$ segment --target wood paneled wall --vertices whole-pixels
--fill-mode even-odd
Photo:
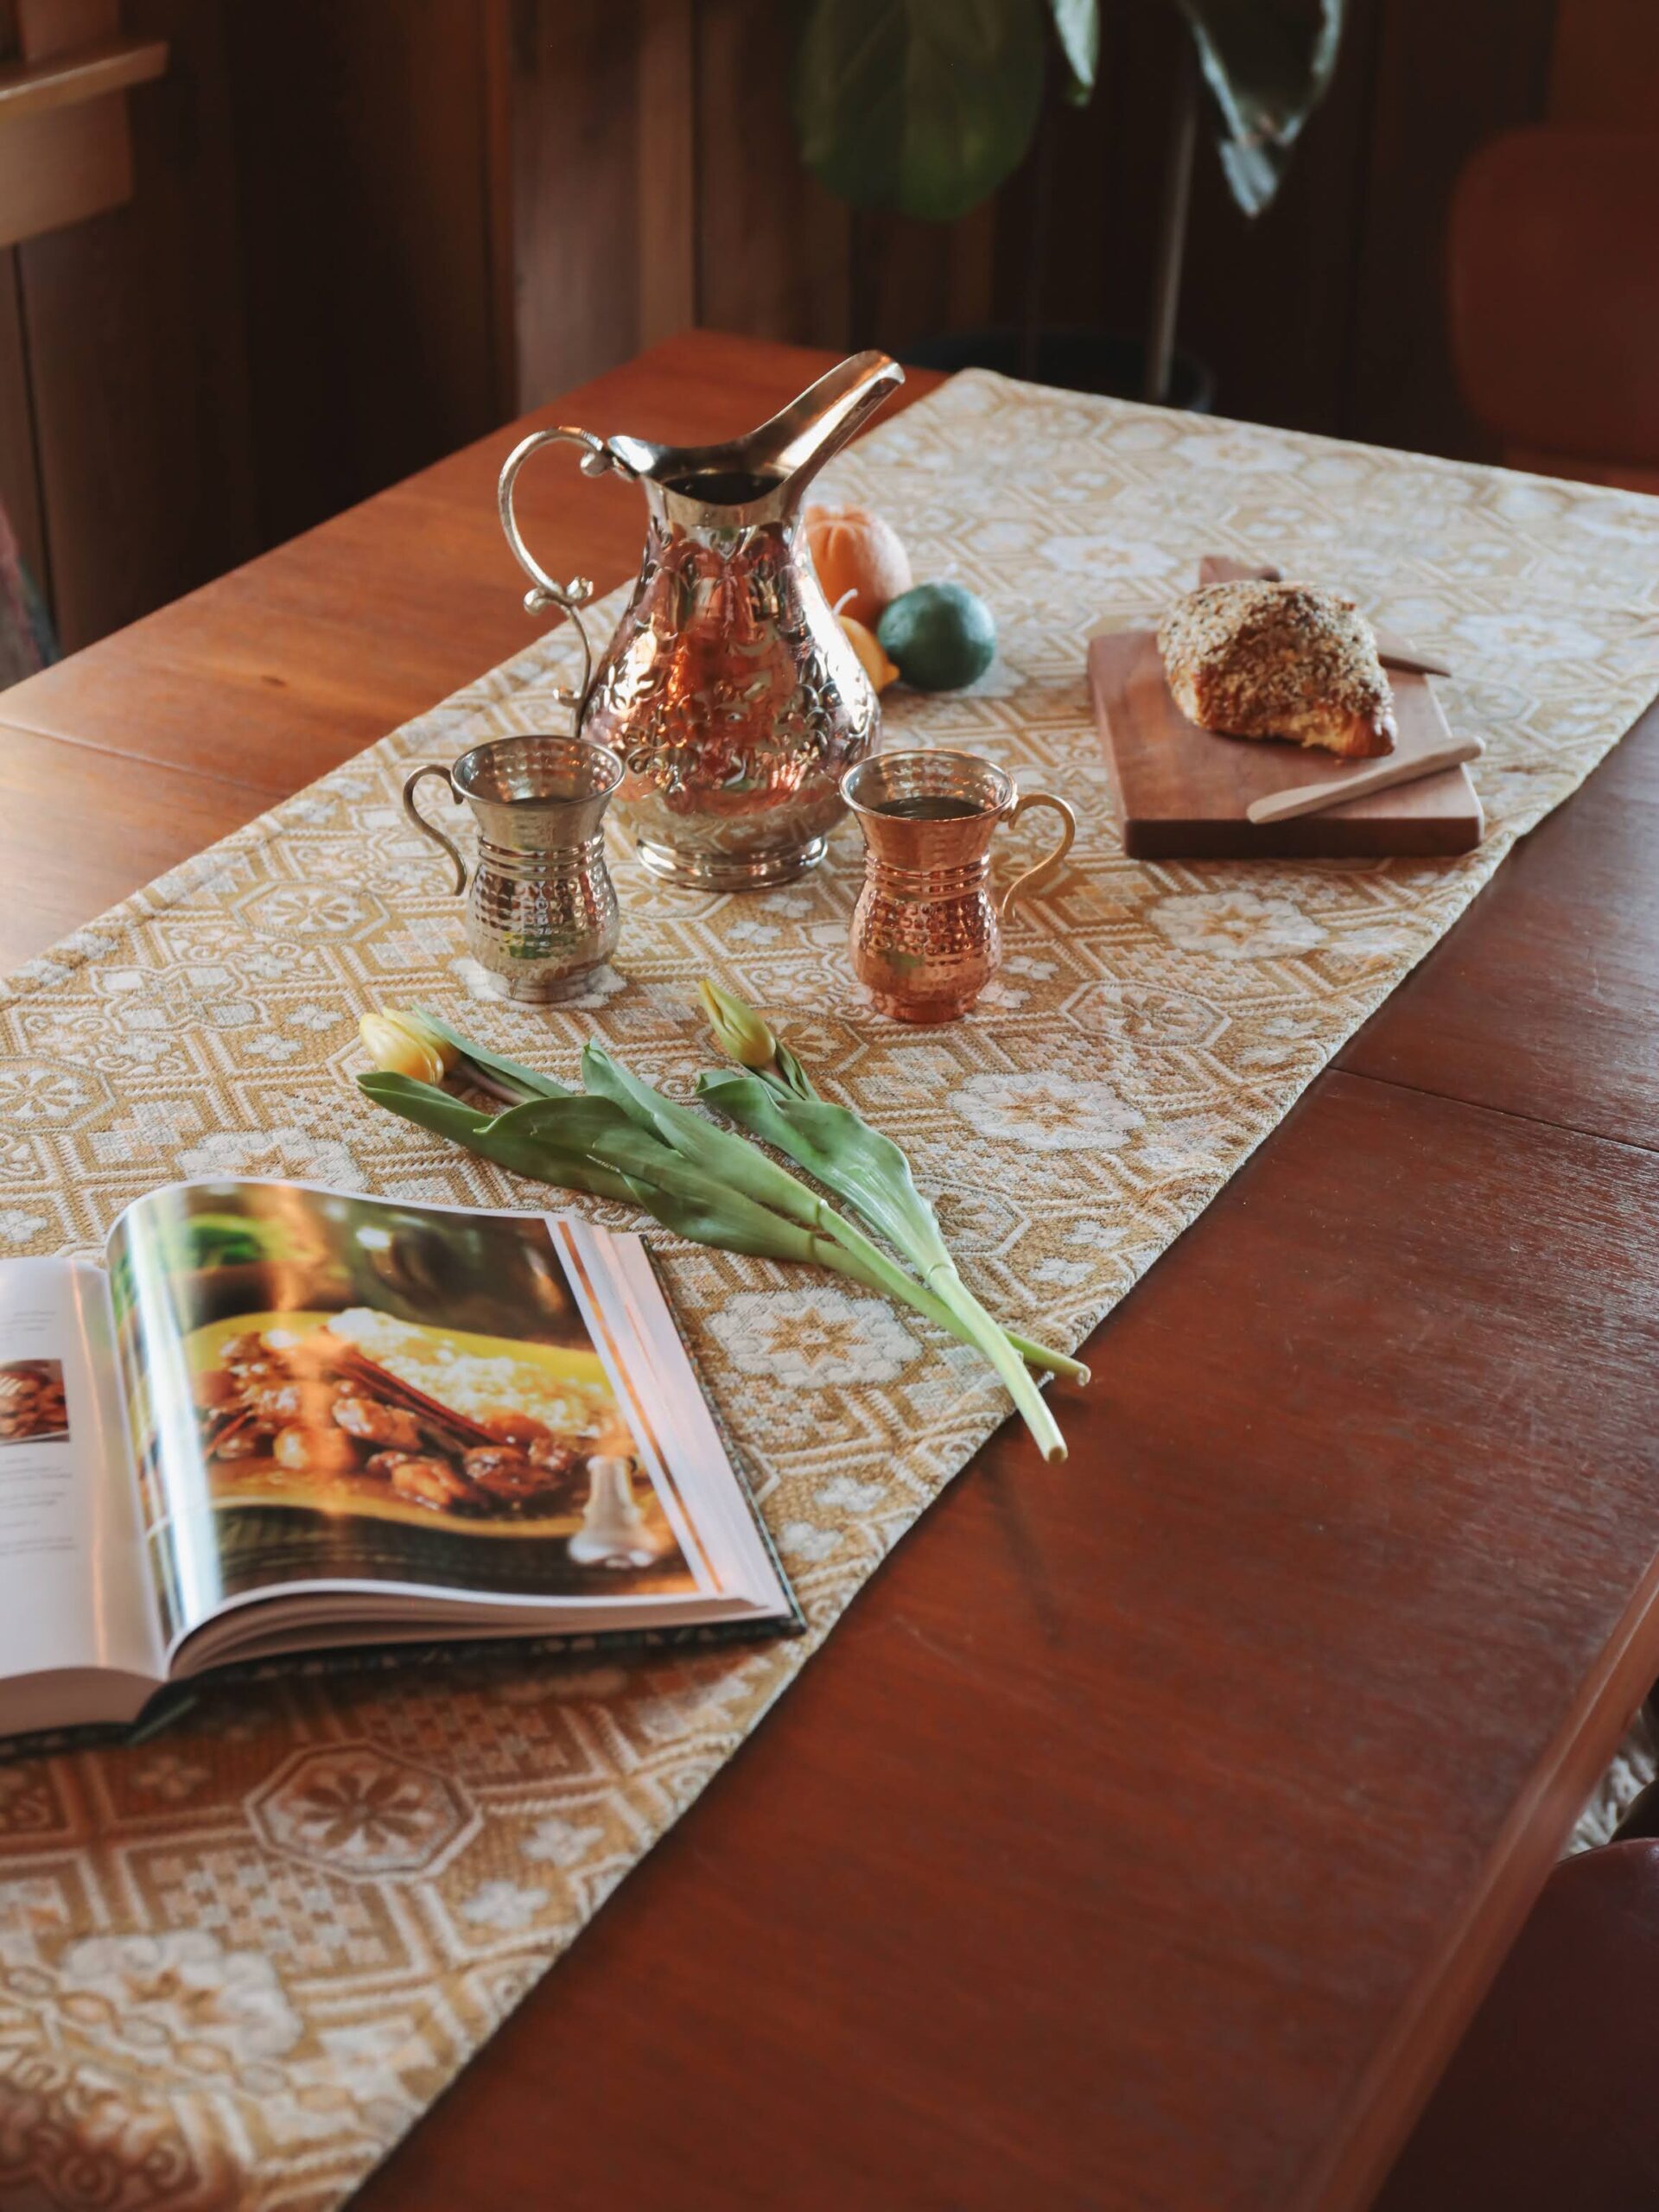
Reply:
[[[227,12],[217,0],[126,0],[124,29],[169,42],[168,74],[130,95],[134,195],[127,204],[0,253],[0,492],[48,598],[61,639],[73,646],[130,620],[255,551],[254,479],[224,35]]]
[[[899,351],[923,334],[1016,321],[1029,297],[1050,322],[1145,328],[1167,123],[1184,32],[1170,0],[1109,0],[1100,92],[1088,111],[1054,110],[1049,218],[1037,253],[1031,165],[988,207],[947,230],[851,213],[803,175],[788,118],[786,10],[772,0],[124,0],[124,28],[171,41],[168,77],[131,93],[137,192],[130,206],[0,255],[0,494],[46,583],[65,645],[79,645],[690,321],[834,346],[879,342]],[[1482,450],[1453,386],[1441,327],[1442,227],[1452,180],[1486,135],[1556,110],[1652,126],[1659,110],[1659,4],[1643,0],[1353,0],[1339,74],[1270,213],[1252,225],[1230,204],[1209,143],[1201,148],[1179,332],[1212,368],[1224,412],[1436,450]]]
[[[512,267],[505,182],[504,10],[492,0],[288,0],[275,7],[219,0],[227,40],[229,120],[236,147],[238,243],[259,531],[264,543],[278,541],[470,439],[512,410]]]
[[[1659,6],[1652,0],[1560,0],[1549,92],[1550,118],[1563,123],[1653,132],[1659,130]]]
[[[677,0],[567,0],[555,7],[515,0],[511,25],[512,219],[514,237],[517,392],[530,406],[627,358],[670,325],[695,321],[694,192],[691,117],[691,10]]]

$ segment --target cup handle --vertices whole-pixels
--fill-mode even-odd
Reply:
[[[1017,900],[1035,892],[1053,877],[1073,843],[1077,831],[1076,817],[1071,806],[1062,798],[1040,790],[1020,793],[1005,817],[1010,827],[1029,809],[1046,805],[1061,816],[1063,826],[1058,841],[1042,860],[1015,879],[1002,897],[998,908],[999,919],[1006,921]]]
[[[465,861],[456,845],[448,836],[423,817],[415,802],[416,789],[424,777],[435,776],[443,779],[454,804],[460,804],[461,794],[455,790],[448,767],[438,764],[428,764],[414,771],[404,782],[402,804],[406,816],[419,831],[445,851],[454,866],[456,877],[455,888],[457,894],[464,893],[467,886],[467,869]]]

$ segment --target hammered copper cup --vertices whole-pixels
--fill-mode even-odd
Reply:
[[[855,766],[842,779],[842,793],[866,838],[866,876],[853,918],[850,939],[854,969],[880,1013],[914,1024],[938,1024],[957,1019],[972,1006],[1001,963],[1001,925],[1015,903],[1052,879],[1076,837],[1076,818],[1066,802],[1046,791],[1020,792],[1013,774],[987,760],[963,753],[916,750],[878,755]],[[1035,806],[1048,806],[1063,818],[1060,839],[1041,861],[1018,877],[998,902],[990,886],[990,849],[996,830]]]

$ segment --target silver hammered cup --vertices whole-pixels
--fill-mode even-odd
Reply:
[[[416,804],[416,788],[427,776],[442,779],[454,802],[470,804],[478,826],[478,852],[466,908],[468,950],[502,995],[518,1001],[547,1003],[580,995],[613,954],[620,931],[615,890],[605,859],[602,823],[606,807],[623,779],[623,763],[607,747],[580,737],[535,735],[495,740],[468,750],[449,768],[433,763],[415,770],[404,785],[404,810],[417,829],[444,850],[454,866],[456,893],[467,892],[467,866],[453,840],[422,816]]]

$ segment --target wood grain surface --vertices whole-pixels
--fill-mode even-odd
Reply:
[[[1342,1067],[1642,1145],[1659,1144],[1659,711],[1652,709],[1575,797],[1523,839],[1463,921],[1391,997],[1339,1056]]]
[[[32,422],[53,612],[60,641],[68,651],[248,554],[256,546],[233,156],[229,116],[220,98],[227,14],[199,0],[125,0],[124,29],[168,46],[166,75],[125,95],[131,138],[133,197],[116,211],[24,242],[15,262],[28,358],[27,420]],[[108,6],[50,9],[49,22],[69,40],[94,16],[113,24],[124,13],[110,0]]]
[[[512,156],[493,108],[506,10],[500,0],[396,0],[396,5],[340,6],[333,0],[285,0],[282,8],[218,6],[226,58],[217,96],[233,143],[249,410],[249,450],[262,543],[270,546],[473,437],[516,405],[511,334],[513,263],[493,226],[511,219],[491,167]],[[558,271],[531,264],[526,292],[560,291]]]
[[[0,123],[97,99],[160,75],[166,67],[166,47],[162,41],[116,39],[47,61],[0,68]]]
[[[1370,2197],[1659,1658],[1659,1300],[1652,962],[1659,931],[1659,718],[1523,846],[1434,957],[1325,1077],[1091,1342],[1095,1383],[1065,1398],[1072,1460],[1045,1471],[1017,1429],[1004,1429],[876,1577],[798,1686],[361,2196],[364,2212],[415,2212],[484,2201],[582,2212],[1065,2207],[1354,2212]],[[490,484],[515,429],[6,696],[0,753],[61,843],[45,877],[19,861],[0,874],[0,917],[15,944],[45,941],[41,906],[99,906],[112,855],[138,880],[213,832],[182,810],[226,817],[340,757],[524,641],[516,575],[497,539]],[[760,418],[823,365],[822,357],[702,337],[666,346],[539,416],[684,438]],[[550,565],[616,581],[632,566],[639,524],[625,495],[550,466],[525,482],[531,533]]]
[[[271,800],[269,792],[248,784],[156,766],[132,756],[0,725],[0,975],[7,975],[142,886],[263,811]]]

